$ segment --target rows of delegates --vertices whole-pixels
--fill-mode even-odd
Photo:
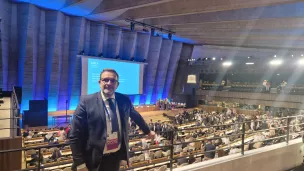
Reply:
[[[198,109],[191,111],[184,110],[175,116],[163,115],[169,119],[166,121],[154,121],[151,119],[148,124],[150,129],[156,132],[159,135],[153,140],[145,139],[141,137],[141,132],[133,121],[130,121],[130,127],[129,132],[131,136],[129,144],[131,151],[138,150],[143,150],[143,151],[130,152],[131,157],[129,162],[134,166],[142,166],[143,170],[150,167],[144,165],[154,162],[163,162],[165,167],[169,166],[167,161],[170,156],[170,147],[160,148],[165,145],[169,145],[172,138],[175,144],[173,157],[176,159],[174,163],[174,167],[178,167],[215,158],[237,153],[241,151],[240,141],[242,128],[242,124],[237,124],[241,122],[246,122],[245,127],[246,134],[245,141],[245,150],[256,149],[265,146],[281,142],[286,141],[286,137],[264,141],[267,139],[277,137],[282,135],[286,135],[287,129],[287,119],[275,119],[276,117],[265,114],[247,115],[234,113],[233,110],[227,109],[221,112],[208,112]],[[39,130],[29,130],[25,129],[23,133],[25,147],[37,146],[48,144],[59,144],[68,141],[70,125],[65,128],[54,128]],[[30,150],[26,152],[27,167],[33,167],[37,166],[39,161],[46,167],[49,163],[72,162],[71,150],[68,145],[57,148],[42,149],[40,157],[37,150]],[[300,123],[303,123],[303,117],[297,117],[292,119],[290,125],[295,125],[290,127],[291,139],[297,138],[301,136],[300,131],[304,129]],[[160,147],[150,150],[144,149],[149,147]],[[122,168],[126,167],[127,163],[122,161]],[[175,130],[174,134],[168,132]],[[71,167],[67,164],[65,168]],[[184,128],[194,128],[184,130]],[[51,167],[50,170],[55,167]],[[261,130],[257,132],[254,131]]]

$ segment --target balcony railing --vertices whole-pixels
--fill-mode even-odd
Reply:
[[[134,169],[140,170],[141,169],[149,169],[157,167],[161,165],[168,165],[171,171],[175,167],[174,164],[177,160],[183,158],[187,158],[191,155],[198,157],[204,156],[204,154],[212,152],[217,152],[234,148],[241,148],[240,152],[243,156],[246,150],[244,146],[260,142],[269,144],[269,142],[276,140],[280,140],[288,144],[290,140],[292,135],[297,135],[298,137],[302,137],[304,125],[304,123],[299,123],[291,124],[291,120],[298,119],[304,117],[304,116],[300,115],[297,116],[292,116],[272,119],[262,120],[257,120],[254,122],[262,122],[278,120],[282,120],[286,121],[284,125],[280,127],[275,128],[265,129],[254,131],[246,131],[246,124],[250,124],[252,122],[250,121],[236,123],[219,125],[204,127],[206,126],[197,127],[193,127],[181,129],[176,128],[172,130],[161,132],[159,134],[167,134],[169,138],[168,140],[168,144],[160,145],[154,145],[153,147],[145,148],[138,148],[135,150],[129,150],[129,153],[137,153],[151,150],[167,148],[170,152],[169,156],[158,159],[145,160],[137,163],[133,163],[129,166],[120,167],[122,171]],[[213,128],[216,127],[226,127],[232,126],[237,127],[237,132],[230,135],[212,137],[203,137],[205,136],[197,137],[195,140],[187,142],[177,142],[174,140],[178,140],[182,137],[178,134],[182,132],[185,133],[196,130]],[[231,143],[220,146],[216,149],[211,151],[202,151],[202,149],[197,149],[191,150],[182,156],[174,151],[179,145],[183,145],[193,143],[232,137],[233,136],[237,136],[237,140]],[[27,148],[23,148],[7,150],[0,151],[0,154],[7,153],[22,151],[33,150],[38,150],[39,159],[42,157],[41,149],[44,148],[61,147],[68,146],[70,143],[63,143],[63,144],[40,146]],[[267,138],[263,140],[255,141],[253,136],[257,133],[270,131],[271,130],[277,130],[280,129],[285,130],[285,134],[273,137]],[[39,160],[37,166],[31,168],[23,169],[21,170],[39,170],[43,169],[47,170],[52,167],[59,166],[66,164],[71,164],[73,160],[68,160],[58,163],[44,164]],[[132,142],[136,140],[140,141],[142,137],[146,137],[142,134],[137,135],[129,135]],[[293,127],[299,127],[300,130],[291,131]],[[135,140],[131,138],[136,138]]]

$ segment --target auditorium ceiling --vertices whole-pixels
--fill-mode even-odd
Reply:
[[[129,18],[146,23],[173,30],[177,33],[173,38],[186,42],[205,45],[218,45],[233,46],[256,47],[291,48],[302,48],[304,44],[304,2],[297,0],[42,0],[13,0],[16,2],[28,2],[44,8],[59,10],[67,14],[78,16],[83,16],[88,19],[107,23],[124,27],[129,27],[129,24],[124,19]],[[140,27],[136,26],[137,31],[143,29]]]

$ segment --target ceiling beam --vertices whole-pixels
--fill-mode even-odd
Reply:
[[[278,19],[272,19],[252,20],[234,21],[218,22],[202,23],[198,24],[194,24],[176,25],[165,26],[164,28],[168,28],[173,30],[177,32],[188,31],[200,31],[198,30],[214,31],[218,30],[220,31],[237,30],[242,31],[240,30],[255,29],[278,29],[299,28],[303,28],[304,26],[304,18],[280,18]]]
[[[127,10],[135,8],[145,7],[146,6],[155,5],[167,2],[174,1],[172,0],[103,0],[100,5],[97,6],[91,14],[98,14],[112,11],[119,10]]]
[[[221,11],[238,9],[247,8],[260,7],[273,5],[289,3],[294,3],[298,0],[256,0],[252,1],[244,0],[204,0],[175,0],[175,1],[154,5],[133,9],[127,11],[114,20],[123,20],[126,18],[140,19],[155,18],[172,16],[187,15],[191,14]]]
[[[286,4],[282,4],[273,6],[249,8],[247,8],[232,10],[214,12],[206,13],[201,13],[185,15],[165,17],[159,18],[144,19],[143,22],[154,25],[177,25],[213,22],[231,21],[246,20],[268,19],[273,18],[295,18],[304,17],[304,13],[300,11],[304,8],[304,2],[300,2],[298,3]]]
[[[231,44],[227,44],[223,42],[222,43],[216,42],[207,42],[202,45],[204,46],[218,46],[233,47],[250,48],[264,49],[268,49],[283,50],[288,50],[303,51],[304,49],[304,48],[300,47],[299,48],[291,47],[286,47],[274,46],[264,45],[266,46],[248,44],[238,45]]]

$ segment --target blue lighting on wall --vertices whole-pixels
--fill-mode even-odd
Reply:
[[[140,103],[140,96],[142,95],[135,95],[133,104],[135,105],[139,105]]]
[[[80,98],[79,96],[72,96],[69,104],[69,110],[75,110],[77,108]]]

